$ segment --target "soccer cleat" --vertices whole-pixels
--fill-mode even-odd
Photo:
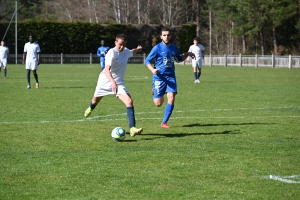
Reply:
[[[197,83],[200,83],[200,81],[201,80],[197,79]]]
[[[197,80],[195,80],[194,83],[197,83]]]
[[[84,116],[87,117],[91,114],[92,110],[89,106],[84,113]]]
[[[31,87],[28,83],[27,89],[31,89]]]
[[[170,128],[170,126],[166,123],[162,123],[161,126],[161,128]]]
[[[142,133],[143,129],[141,128],[131,127],[130,130],[130,136],[134,137],[136,135],[140,135]]]
[[[36,83],[36,89],[39,89],[39,83]]]

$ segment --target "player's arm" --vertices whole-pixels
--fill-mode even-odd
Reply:
[[[148,68],[153,74],[157,74],[159,70],[158,68],[154,68],[151,63],[155,58],[157,54],[157,48],[158,50],[157,46],[154,46],[149,54],[145,60],[145,64]]]
[[[9,50],[7,50],[7,64],[9,61]]]
[[[37,52],[37,65],[39,65],[40,61],[40,54],[41,53]]]
[[[138,45],[138,47],[134,49],[131,49],[131,51],[133,52],[133,56],[134,55],[138,52],[142,50],[142,46],[140,45]]]
[[[97,56],[100,57],[101,56],[101,52],[99,47],[97,50]]]
[[[28,52],[24,52],[23,55],[22,64],[25,64],[27,53]]]
[[[118,88],[116,83],[112,76],[110,71],[111,67],[110,65],[106,65],[104,69],[104,72],[107,78],[108,78],[112,85],[112,90],[116,95],[117,91]]]

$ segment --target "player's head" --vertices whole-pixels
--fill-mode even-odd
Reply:
[[[161,30],[161,34],[160,36],[162,41],[167,45],[169,45],[171,38],[171,33],[169,29],[168,28],[164,28],[162,29]]]
[[[197,45],[200,43],[200,38],[199,37],[195,37],[193,40],[193,42],[196,46]]]
[[[30,34],[29,37],[29,42],[32,43],[34,42],[34,38],[33,34]]]
[[[118,34],[116,37],[115,44],[115,48],[119,51],[124,51],[122,50],[126,47],[127,39],[127,38],[125,34]]]
[[[105,42],[104,40],[101,40],[101,46],[104,46]]]
[[[4,46],[5,45],[5,41],[3,40],[1,40],[1,46]]]

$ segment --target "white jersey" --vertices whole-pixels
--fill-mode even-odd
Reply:
[[[199,44],[197,45],[191,45],[188,51],[189,52],[191,52],[195,54],[196,58],[196,60],[201,59],[202,59],[202,51],[206,50],[205,49],[203,45]]]
[[[7,59],[9,51],[8,47],[4,46],[0,46],[0,58],[1,60],[6,59]]]
[[[133,56],[133,51],[129,50],[130,49],[125,48],[120,53],[117,49],[113,48],[107,52],[107,53],[105,57],[105,66],[111,66],[110,72],[113,78],[118,86],[118,91],[117,96],[125,93],[129,93],[126,89],[124,85],[124,76],[126,71],[128,59]],[[112,85],[110,81],[105,74],[104,69],[99,75],[99,76],[96,88],[94,95],[95,96],[99,97],[100,96],[105,96],[110,94],[114,94],[112,90]]]
[[[117,49],[113,48],[109,50],[105,57],[105,66],[111,66],[110,73],[111,71],[112,76],[115,81],[117,85],[123,85],[124,83],[124,76],[126,71],[128,59],[133,56],[133,52],[130,50],[126,48],[123,49],[123,51],[119,52]],[[104,72],[105,71],[102,71],[99,76],[99,80],[101,79],[105,85],[108,84],[111,88],[111,84],[109,80],[106,76]]]
[[[29,42],[25,44],[24,48],[24,52],[27,52],[26,58],[26,62],[36,62],[38,57],[38,53],[40,53],[40,51],[41,51],[39,46],[38,43],[35,42],[31,43]]]

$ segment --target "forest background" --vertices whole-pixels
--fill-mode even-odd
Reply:
[[[68,41],[71,48],[79,53],[94,53],[94,48],[100,45],[100,39],[107,39],[108,45],[113,46],[113,36],[106,35],[105,32],[122,30],[131,31],[130,35],[136,36],[137,32],[141,34],[137,41],[143,43],[145,53],[149,52],[154,42],[159,41],[159,29],[164,26],[172,27],[175,33],[174,42],[177,42],[182,50],[187,51],[187,47],[192,44],[192,38],[199,35],[201,42],[206,48],[206,54],[220,55],[225,54],[231,55],[240,53],[245,54],[274,55],[300,55],[300,0],[174,0],[54,0],[18,0],[18,35],[23,43],[27,42],[28,32],[35,31],[38,35],[40,26],[45,23],[55,31],[48,30],[48,32],[62,38],[66,37],[56,30],[60,27],[72,26],[74,40]],[[0,0],[0,21],[2,25],[0,32],[3,35],[15,11],[15,0]],[[99,27],[100,31],[96,38],[86,38],[79,32],[86,32],[88,26]],[[12,24],[5,38],[13,47],[14,33]],[[45,46],[52,46],[46,36],[37,39]],[[93,49],[91,52],[78,52],[75,46],[87,46],[81,49]],[[55,44],[58,49],[52,52],[61,51],[60,53],[75,53],[69,51],[65,52],[61,49],[64,45]],[[184,40],[178,40],[183,36]]]

